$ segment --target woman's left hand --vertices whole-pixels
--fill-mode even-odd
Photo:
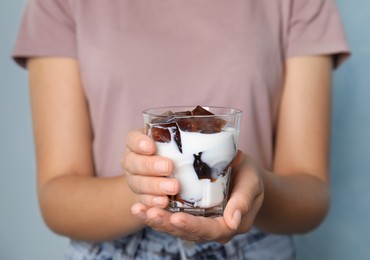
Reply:
[[[233,169],[231,185],[230,197],[222,217],[210,218],[193,216],[185,213],[171,213],[161,208],[153,207],[149,207],[141,203],[134,204],[132,208],[132,213],[142,219],[145,224],[158,231],[167,233],[185,240],[196,241],[215,241],[225,243],[232,239],[236,234],[245,233],[252,227],[257,214],[261,207],[264,195],[264,187],[262,175],[262,170],[255,164],[251,158],[239,151],[233,164]]]

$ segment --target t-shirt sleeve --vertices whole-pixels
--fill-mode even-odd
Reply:
[[[336,5],[335,0],[292,0],[291,13],[287,41],[286,58],[295,56],[314,55],[332,55],[335,67],[336,67],[340,64],[349,56],[350,52],[342,25],[339,13]]]
[[[67,57],[76,58],[76,47],[75,26],[71,8],[69,4],[69,0],[28,0],[26,4],[23,16],[12,55],[15,61],[20,65],[25,67],[27,58],[32,57],[54,56],[59,57]]]

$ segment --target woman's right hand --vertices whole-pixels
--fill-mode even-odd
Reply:
[[[179,184],[177,180],[169,177],[172,173],[174,167],[172,161],[167,158],[155,155],[156,147],[154,141],[143,133],[143,131],[137,130],[129,132],[126,141],[127,149],[121,160],[121,164],[127,179],[127,182],[130,189],[137,195],[138,201],[149,207],[158,207],[163,208],[167,207],[169,200],[167,195],[176,195],[179,191]]]

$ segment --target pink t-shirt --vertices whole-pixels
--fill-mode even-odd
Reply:
[[[172,105],[210,105],[235,107],[243,110],[239,147],[251,155],[266,168],[272,168],[273,146],[273,136],[283,79],[285,60],[293,56],[329,54],[342,60],[348,49],[334,0],[150,0],[109,0],[28,0],[13,56],[24,66],[26,57],[41,56],[54,56],[75,58],[79,61],[84,90],[88,101],[94,134],[94,154],[96,175],[107,177],[122,174],[119,161],[124,149],[124,139],[129,130],[143,127],[142,112],[145,108]]]

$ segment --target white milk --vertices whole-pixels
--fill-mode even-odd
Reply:
[[[205,134],[193,132],[185,132],[180,130],[180,134],[182,146],[182,154],[174,140],[174,133],[169,129],[171,133],[171,142],[167,143],[156,142],[158,155],[170,158],[175,164],[174,177],[180,181],[180,194],[181,198],[189,202],[194,203],[194,207],[208,208],[216,206],[223,202],[229,171],[226,176],[219,175],[233,159],[236,153],[235,142],[235,132],[232,128],[219,133]],[[201,160],[212,168],[212,178],[217,179],[212,182],[208,179],[199,179],[197,174],[194,169],[193,165],[194,161],[194,154],[202,153]]]

